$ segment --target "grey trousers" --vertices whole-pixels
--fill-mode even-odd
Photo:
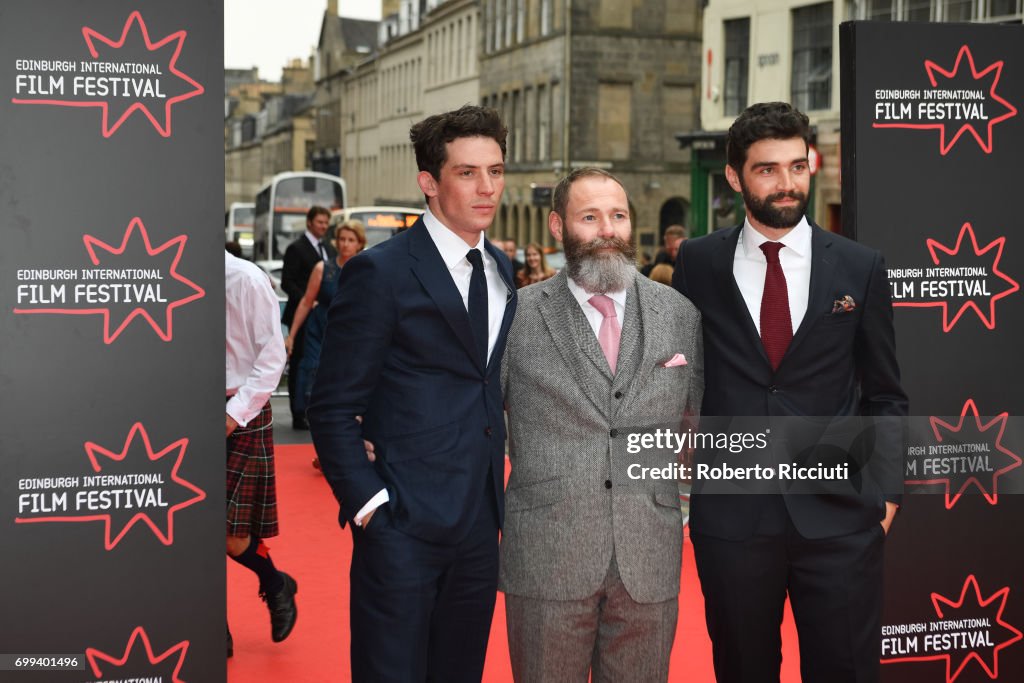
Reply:
[[[586,683],[591,672],[593,683],[665,683],[668,679],[669,661],[677,623],[678,597],[661,603],[643,604],[634,601],[624,587],[613,556],[606,578],[596,593],[581,600],[560,601],[539,599],[506,594],[507,627],[513,678],[518,683]]]

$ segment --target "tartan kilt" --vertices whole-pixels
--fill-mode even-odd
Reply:
[[[279,534],[276,495],[276,483],[274,462],[273,421],[271,406],[268,400],[257,417],[246,426],[237,428],[227,439],[226,486],[227,512],[227,536],[238,537],[270,538]]]

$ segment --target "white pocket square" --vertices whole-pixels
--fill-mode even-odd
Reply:
[[[687,361],[684,355],[677,353],[669,360],[664,363],[662,367],[668,368],[686,365]]]

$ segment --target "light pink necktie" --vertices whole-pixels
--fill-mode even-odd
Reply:
[[[616,367],[619,350],[621,331],[621,327],[616,314],[614,303],[610,298],[602,294],[591,296],[588,302],[604,316],[598,334],[598,340],[613,375],[616,371]]]

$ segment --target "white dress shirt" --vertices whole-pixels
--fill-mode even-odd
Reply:
[[[463,239],[447,228],[427,209],[422,217],[430,237],[437,248],[461,296],[467,311],[470,284],[473,268],[466,256],[470,248]],[[488,290],[488,361],[498,338],[504,315],[506,302],[511,292],[500,275],[496,262],[484,248],[484,235],[481,231],[478,242],[473,248],[481,252]]]
[[[785,275],[792,328],[795,335],[807,311],[811,268],[812,234],[810,226],[804,216],[799,223],[779,241],[785,245],[779,252],[781,266]],[[737,244],[734,257],[733,272],[735,280],[759,335],[760,331],[760,312],[767,266],[767,260],[759,245],[770,240],[752,228],[749,220],[745,220]]]
[[[596,337],[599,337],[599,331],[604,319],[603,314],[588,301],[597,293],[588,292],[571,278],[567,278],[568,288],[579,304]],[[602,293],[613,301],[616,314],[621,328],[625,317],[625,305],[628,292],[624,289],[613,292]]]
[[[463,303],[468,313],[468,298],[473,267],[466,257],[470,248],[464,240],[442,224],[428,209],[421,217],[431,239],[438,250],[462,298]],[[488,290],[488,360],[489,360],[499,334],[504,315],[506,303],[511,292],[501,277],[495,260],[489,255],[484,247],[484,235],[481,231],[478,243],[473,247],[481,252]],[[363,521],[368,514],[390,500],[387,490],[383,488],[369,500],[354,517],[355,525],[362,526]]]
[[[225,251],[226,357],[226,394],[231,397],[226,403],[226,411],[242,428],[258,415],[278,385],[287,360],[281,327],[279,302],[273,291],[269,276],[253,263],[235,257]]]

